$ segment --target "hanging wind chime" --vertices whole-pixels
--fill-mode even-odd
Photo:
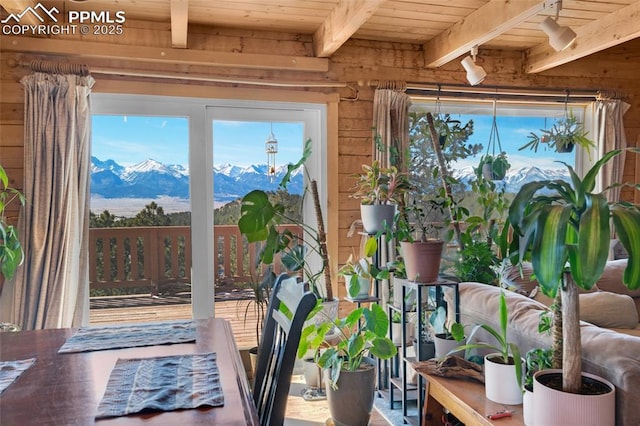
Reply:
[[[267,173],[272,183],[276,173],[276,155],[278,151],[278,142],[273,133],[272,122],[271,125],[270,134],[265,143],[265,151],[267,155]]]

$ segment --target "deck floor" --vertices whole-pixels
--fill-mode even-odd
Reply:
[[[191,304],[166,304],[153,305],[139,304],[135,306],[123,307],[120,302],[120,307],[106,307],[90,310],[90,325],[103,325],[136,322],[148,322],[187,319],[192,318]],[[333,424],[327,422],[330,416],[326,400],[318,401],[305,401],[302,397],[302,392],[305,387],[304,378],[300,375],[294,375],[287,405],[285,426],[321,426],[327,424]],[[231,324],[237,344],[240,350],[247,349],[256,345],[255,325],[257,318],[252,309],[246,310],[247,300],[223,300],[215,302],[215,317],[227,319]],[[387,426],[388,422],[377,412],[373,410],[369,426]],[[118,303],[111,303],[112,306],[118,306]]]

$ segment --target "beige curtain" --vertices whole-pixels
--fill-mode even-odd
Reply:
[[[377,147],[374,138],[373,149],[374,159],[378,159],[383,167],[395,165],[402,171],[406,171],[405,157],[409,144],[409,122],[408,113],[411,102],[410,96],[405,93],[407,83],[398,81],[380,81],[374,94],[373,117],[373,133],[381,136],[382,147]],[[392,164],[392,152],[399,154],[397,164]]]
[[[20,80],[24,87],[25,101],[24,191],[27,203],[19,222],[19,228],[25,251],[25,261],[14,280],[12,291],[6,293],[12,297],[12,320],[25,329],[56,328],[78,326],[88,323],[88,226],[90,163],[90,126],[91,122],[89,97],[94,81],[90,75],[56,74],[36,72]]]
[[[605,153],[615,149],[625,149],[627,145],[623,122],[623,116],[629,108],[630,105],[618,99],[600,99],[595,102],[594,127],[594,141],[596,145],[597,153],[597,158],[601,158]],[[600,191],[613,183],[617,183],[622,182],[625,157],[624,153],[615,158],[604,166],[600,174],[598,185]],[[620,194],[620,188],[614,188],[607,191],[606,196],[609,201],[618,201]]]
[[[407,171],[406,156],[409,145],[409,108],[411,104],[411,99],[405,92],[407,83],[399,81],[380,81],[374,93],[373,118],[373,128],[374,136],[379,135],[381,146],[377,145],[375,137],[372,147],[374,160],[378,159],[383,167],[388,167],[394,165],[401,171]],[[395,241],[389,241],[380,245],[378,263],[382,265],[395,258]],[[385,309],[390,297],[390,283],[385,279],[380,285],[380,293],[381,303]]]

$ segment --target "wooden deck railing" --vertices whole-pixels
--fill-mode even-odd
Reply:
[[[101,290],[120,288],[148,287],[150,294],[156,294],[164,284],[183,283],[191,283],[191,229],[187,226],[152,227],[91,228],[89,233],[90,289]],[[255,265],[258,249],[255,244],[247,244],[235,225],[215,225],[214,230],[214,247],[216,255],[213,260],[216,282],[247,282],[251,279],[250,266]],[[302,235],[301,227],[294,225],[281,225],[288,228],[295,234]],[[277,262],[277,273],[282,270]]]

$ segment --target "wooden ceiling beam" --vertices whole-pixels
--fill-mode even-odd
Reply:
[[[170,4],[171,14],[171,26],[172,48],[187,48],[188,18],[189,0],[171,0]]]
[[[425,61],[425,66],[430,68],[439,67],[470,51],[472,47],[480,45],[515,27],[532,16],[538,14],[546,8],[553,6],[555,2],[540,0],[493,0],[481,7],[453,25],[423,45]]]
[[[340,0],[324,21],[313,35],[314,53],[316,57],[329,57],[336,51],[368,20],[378,9],[385,0]]]
[[[328,59],[299,56],[290,56],[267,54],[237,53],[188,49],[180,49],[112,44],[89,41],[78,41],[63,39],[3,36],[0,40],[0,51],[26,52],[31,53],[54,55],[64,55],[70,58],[96,58],[119,59],[139,62],[180,64],[225,67],[233,67],[249,69],[267,69],[314,72],[328,72]]]
[[[524,68],[526,73],[538,73],[567,63],[640,37],[640,0],[632,4],[607,15],[605,17],[578,28],[573,28],[577,35],[575,42],[568,48],[560,52],[556,52],[546,43],[532,48],[525,52],[525,63]]]

